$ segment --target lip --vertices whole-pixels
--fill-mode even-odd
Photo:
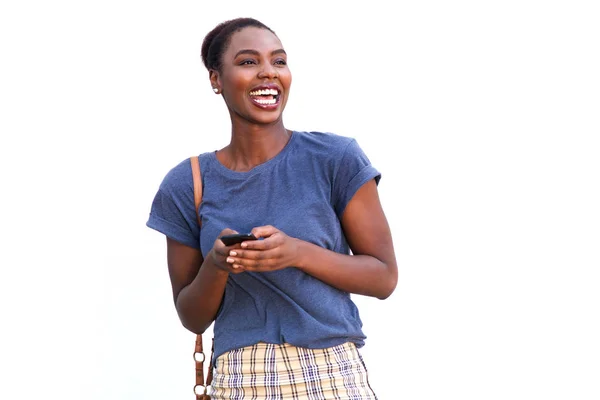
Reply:
[[[278,94],[276,102],[273,104],[262,104],[257,102],[248,94],[248,98],[249,97],[252,104],[261,109],[266,110],[272,111],[277,109],[281,103],[282,95],[283,91],[279,85],[272,83],[268,83],[264,84],[261,84],[254,87],[247,93],[250,93],[257,90],[265,90],[270,89],[277,90]]]

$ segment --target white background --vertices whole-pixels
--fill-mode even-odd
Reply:
[[[273,28],[285,44],[294,80],[284,121],[291,129],[331,131],[356,138],[383,176],[379,190],[394,235],[400,274],[398,290],[386,301],[356,297],[368,337],[363,353],[379,399],[600,399],[600,202],[599,121],[600,101],[599,16],[591,1],[467,1],[369,2],[137,1],[10,1],[0,5],[0,153],[2,236],[1,264],[0,399],[193,399],[193,336],[180,325],[171,301],[163,236],[145,226],[151,201],[166,171],[190,155],[223,147],[229,139],[229,120],[222,100],[212,92],[199,56],[202,38],[216,23],[238,16],[254,16]]]

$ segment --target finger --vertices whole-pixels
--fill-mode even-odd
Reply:
[[[238,274],[236,273],[244,272],[245,270],[243,266],[239,265],[235,265],[225,262],[226,263],[221,263],[217,265],[218,268],[229,273]]]
[[[234,230],[229,228],[226,228],[222,230],[218,236],[220,237],[221,236],[231,234],[237,234],[238,232]]]
[[[227,257],[226,262],[229,266],[230,273],[231,272],[237,273],[244,270],[244,266],[240,264],[239,260],[237,260],[232,257]]]
[[[273,241],[268,238],[266,239],[262,239],[250,241],[245,241],[240,244],[241,249],[262,250],[267,250],[276,247],[276,245]]]
[[[241,259],[228,256],[226,259],[226,263],[232,268],[237,268],[244,267],[239,263],[241,263]]]
[[[229,252],[229,254],[227,258],[227,262],[231,264],[239,264],[245,266],[254,266],[256,262],[263,262],[271,260],[275,260],[279,259],[281,253],[279,249],[273,249],[261,251],[262,250],[241,250],[237,249]]]
[[[244,272],[246,272],[246,270],[243,266],[239,265],[233,265],[229,270],[230,273],[234,274],[238,274]]]
[[[276,265],[272,259],[264,260],[236,259],[233,265],[236,266],[235,271],[241,270],[248,271],[255,271],[271,269],[272,265]]]
[[[273,258],[278,258],[280,255],[280,249],[273,248],[275,249],[256,250],[252,249],[235,249],[230,251],[227,256],[235,260],[263,260]]]
[[[266,238],[274,234],[279,231],[278,229],[271,225],[266,225],[268,226],[262,226],[253,228],[251,232],[258,238]]]
[[[235,234],[239,233],[237,231],[229,228],[224,228],[219,234],[215,243],[214,247],[221,249],[231,248],[235,246],[234,245],[230,246],[226,246],[219,238],[225,235]],[[228,250],[223,250],[226,251]]]

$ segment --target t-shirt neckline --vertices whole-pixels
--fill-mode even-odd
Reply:
[[[291,131],[290,137],[286,145],[282,148],[280,152],[270,159],[262,163],[247,171],[235,171],[230,169],[226,167],[217,159],[216,155],[216,151],[210,152],[210,159],[219,171],[220,172],[226,175],[238,177],[247,176],[255,174],[260,172],[279,162],[290,150],[297,134],[296,131]]]

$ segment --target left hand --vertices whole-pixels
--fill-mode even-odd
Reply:
[[[293,238],[288,236],[283,232],[270,225],[253,228],[251,232],[260,240],[245,241],[241,244],[241,248],[232,249],[229,254],[226,261],[236,268],[242,268],[246,271],[262,272],[279,270],[294,265],[298,257],[298,239]]]

